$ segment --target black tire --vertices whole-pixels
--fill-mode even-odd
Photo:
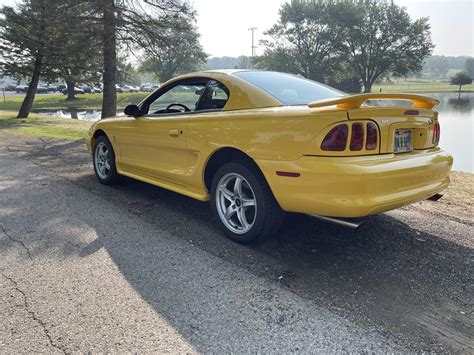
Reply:
[[[95,174],[100,183],[106,185],[110,185],[116,183],[119,179],[120,175],[117,173],[115,159],[115,154],[112,146],[110,142],[107,137],[102,135],[96,138],[95,141],[92,154],[93,159],[93,163]],[[108,161],[110,168],[102,172],[99,171],[97,160],[97,149],[104,147],[104,144],[107,149],[108,153]]]
[[[274,197],[264,177],[260,171],[250,163],[243,161],[231,162],[221,166],[213,177],[211,189],[211,203],[214,216],[225,235],[234,241],[243,244],[247,243],[260,242],[277,232],[283,219],[284,214]],[[232,176],[233,174],[237,174],[245,179],[245,183],[248,191],[254,195],[255,203],[255,215],[253,219],[253,223],[249,230],[243,233],[236,233],[228,227],[224,221],[225,217],[220,215],[219,209],[222,204],[219,199],[222,194],[218,190],[218,186],[220,182],[225,181],[226,177]],[[233,204],[224,199],[225,203]]]

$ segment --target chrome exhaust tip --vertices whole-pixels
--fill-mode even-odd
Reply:
[[[356,230],[364,224],[364,220],[359,219],[343,218],[330,217],[317,215],[310,215],[313,217],[317,219],[346,227]]]

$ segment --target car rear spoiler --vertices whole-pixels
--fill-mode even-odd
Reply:
[[[309,103],[308,106],[311,108],[315,108],[331,106],[335,106],[342,109],[354,109],[359,108],[365,101],[370,100],[384,99],[385,100],[404,100],[413,102],[412,108],[428,109],[432,109],[440,103],[439,100],[429,97],[420,95],[410,94],[374,93],[366,93],[360,94],[343,96],[338,98],[322,100]]]

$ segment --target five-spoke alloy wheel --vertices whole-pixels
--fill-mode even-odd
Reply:
[[[225,224],[228,229],[237,234],[241,234],[245,233],[251,229],[255,222],[257,213],[257,205],[255,195],[253,189],[244,177],[236,173],[228,173],[222,177],[218,183],[217,192],[215,196],[217,208],[221,221]]]
[[[108,174],[109,174],[111,169],[110,162],[110,153],[105,143],[101,142],[100,143],[96,145],[95,154],[95,166],[98,176],[103,179],[107,178]]]
[[[115,162],[115,155],[111,144],[108,139],[104,136],[99,136],[95,141],[93,152],[93,161],[94,169],[96,176],[100,182],[107,185],[113,183],[117,180],[118,176],[116,169]]]
[[[211,189],[211,201],[213,212],[221,228],[230,239],[240,243],[247,243],[260,240],[274,233],[280,225],[282,218],[282,212],[264,178],[258,170],[249,163],[241,162],[231,162],[220,167],[214,176]]]

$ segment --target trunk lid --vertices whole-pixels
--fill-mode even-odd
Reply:
[[[437,112],[426,109],[414,109],[410,107],[361,107],[360,109],[348,110],[348,116],[349,120],[370,120],[375,122],[379,128],[380,138],[380,153],[396,153],[396,147],[400,150],[400,142],[395,142],[402,135],[410,136],[411,140],[411,146],[413,150],[420,150],[432,148],[434,146],[433,139],[433,134],[434,126],[437,121]]]
[[[314,108],[318,107],[335,106],[340,109],[346,109],[350,121],[361,120],[369,120],[374,122],[378,125],[380,142],[379,147],[379,154],[392,153],[399,153],[414,150],[420,150],[432,148],[437,142],[433,138],[434,129],[438,119],[438,113],[431,110],[440,103],[436,99],[424,96],[411,94],[387,94],[376,93],[370,94],[351,95],[338,98],[310,103],[308,106]],[[403,150],[404,145],[410,145],[410,149]]]

